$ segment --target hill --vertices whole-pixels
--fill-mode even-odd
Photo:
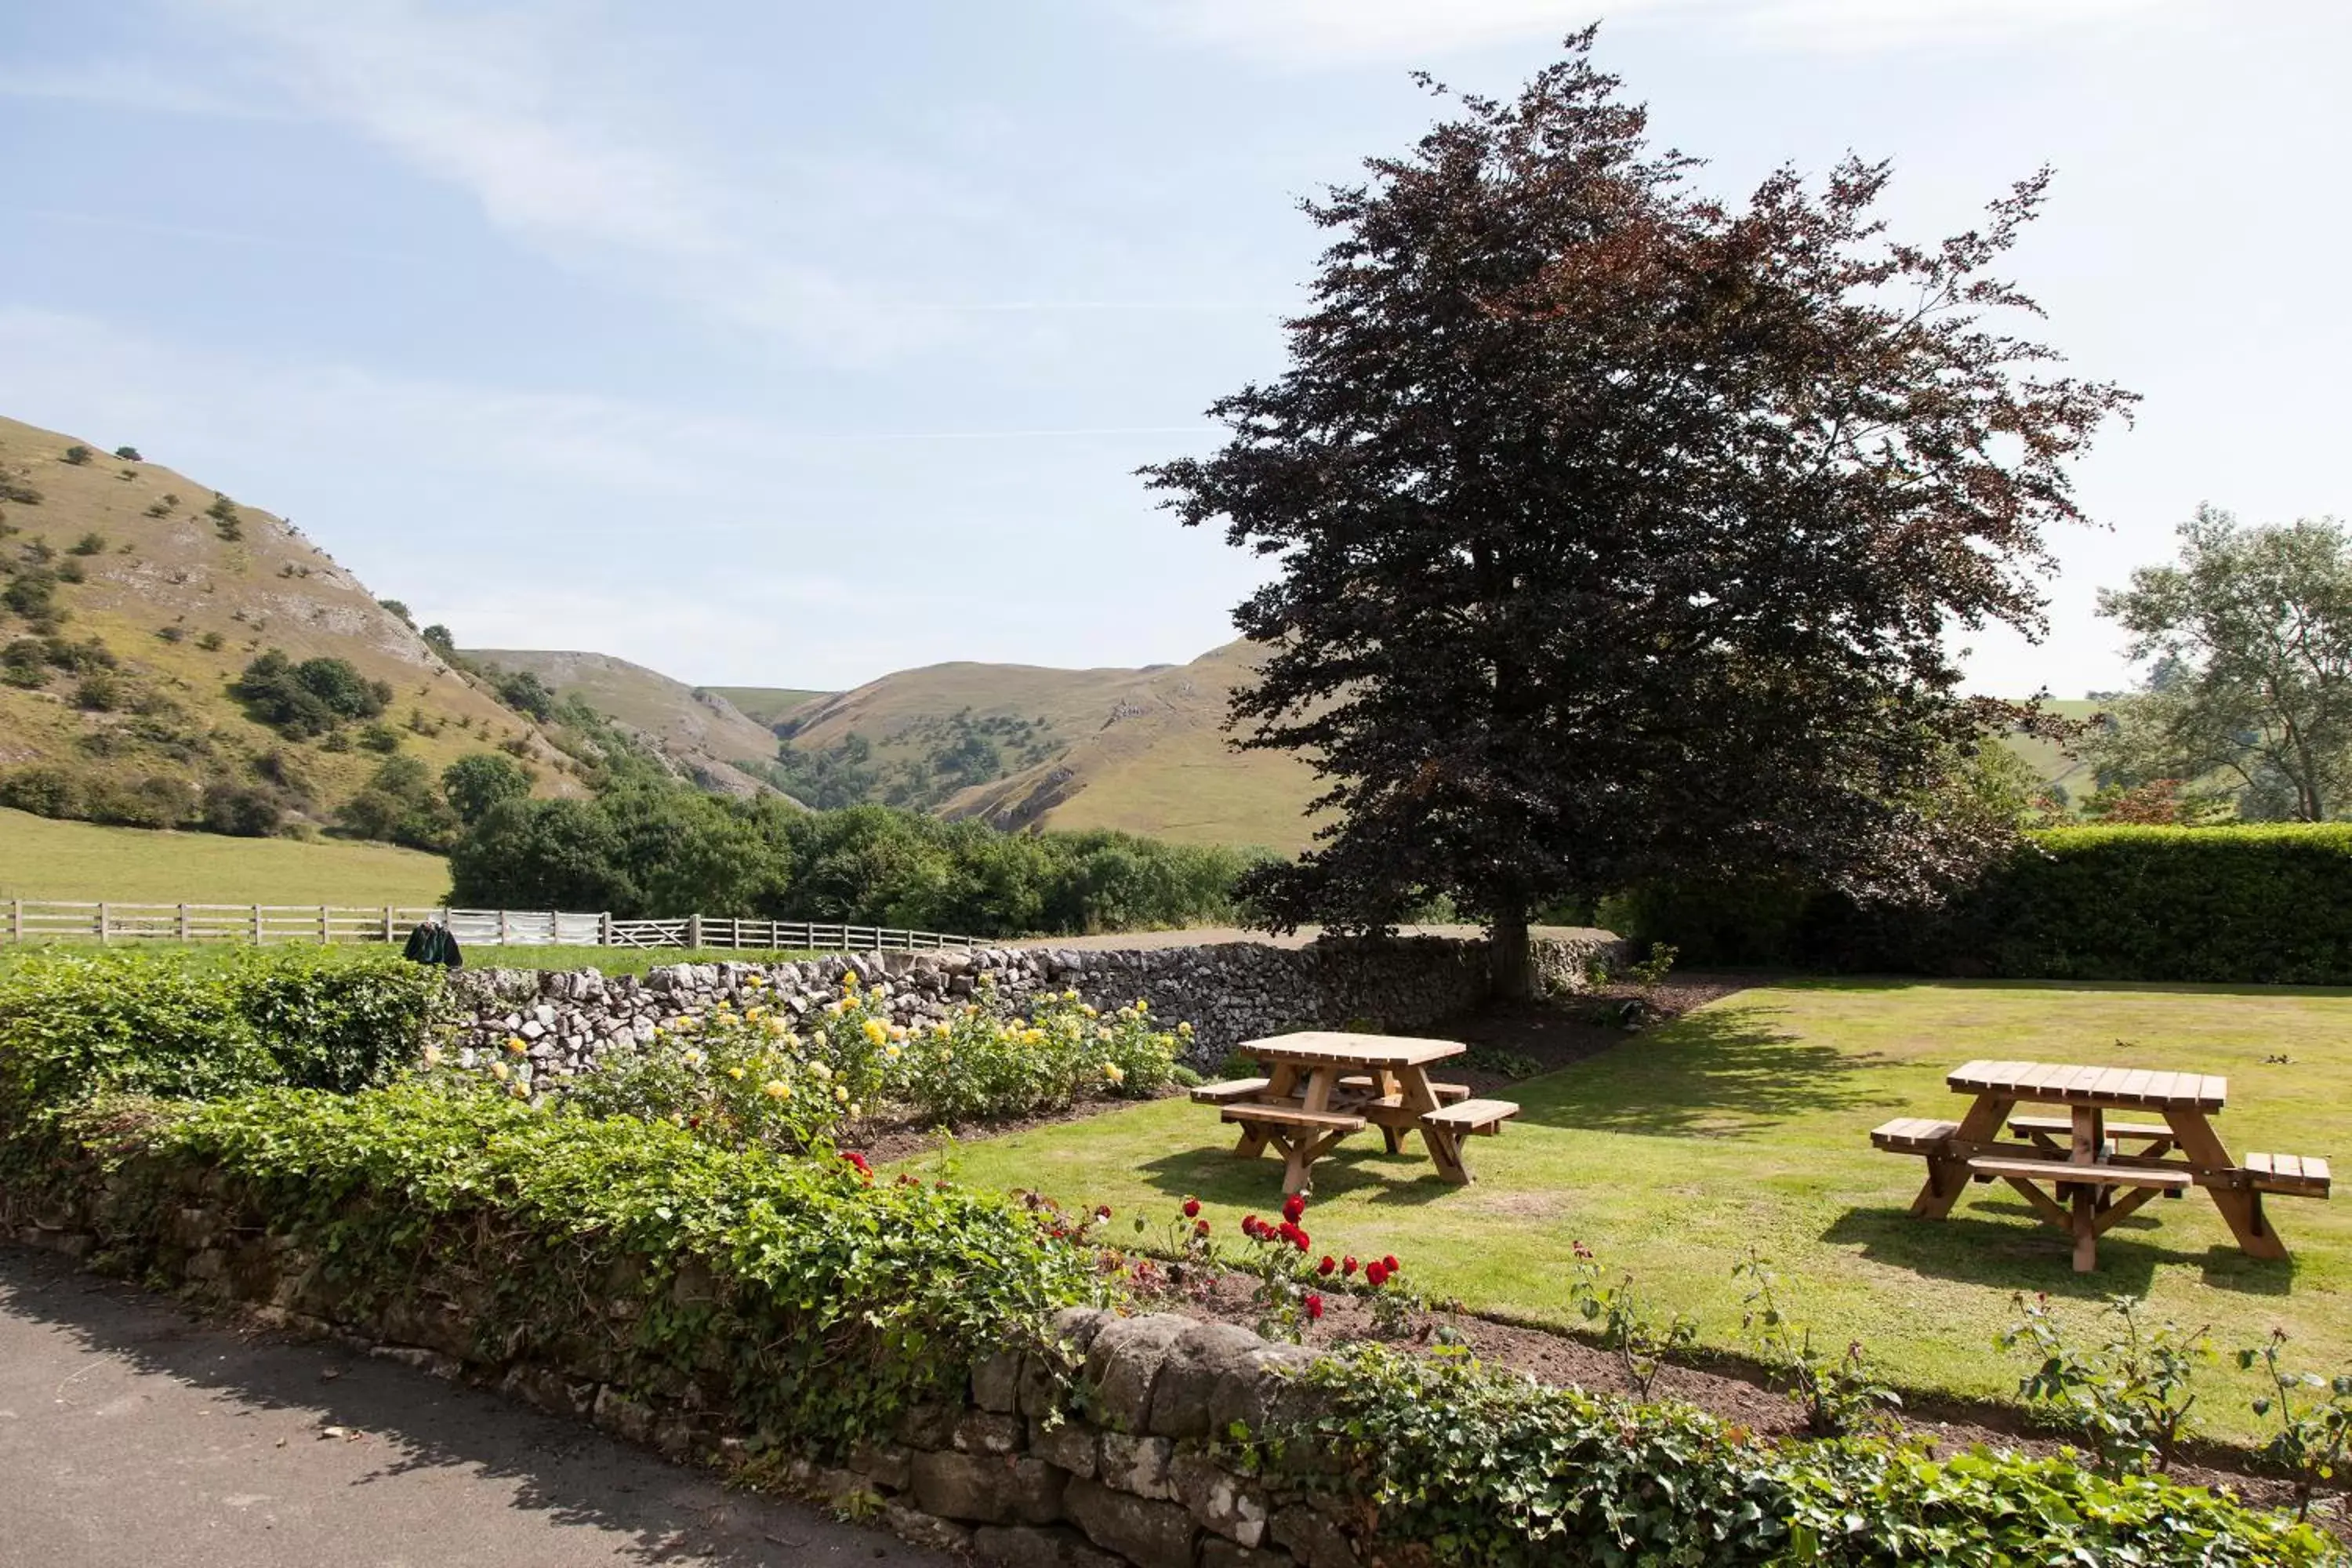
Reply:
[[[835,693],[814,689],[734,686],[714,686],[702,689],[727,700],[740,711],[760,725],[772,729],[785,721],[796,709]]]
[[[0,899],[434,906],[445,899],[450,884],[445,861],[438,856],[379,844],[234,837],[51,820],[0,807]]]
[[[763,784],[738,765],[748,761],[763,767],[773,760],[777,747],[776,735],[711,689],[693,688],[661,673],[607,655],[576,651],[467,649],[467,658],[504,670],[528,670],[560,697],[576,698],[627,727],[707,787],[746,795],[757,793]]]
[[[143,802],[157,824],[184,820],[207,784],[268,792],[297,822],[326,823],[395,752],[415,758],[435,773],[468,752],[505,748],[536,769],[541,793],[571,793],[577,766],[545,731],[450,666],[408,622],[285,520],[228,499],[169,467],[103,452],[97,443],[0,418],[0,773],[40,763],[127,802]],[[383,707],[372,723],[341,723],[298,740],[262,721],[229,689],[256,656],[275,647],[293,661],[345,659]]]
[[[1223,727],[1230,691],[1250,673],[1250,645],[1236,641],[1182,666],[1069,669],[954,662],[900,672],[797,709],[788,719],[795,791],[809,799],[824,775],[866,784],[870,795],[1005,827],[1117,828],[1179,842],[1261,846],[1287,852],[1304,847],[1314,826],[1301,813],[1316,788],[1308,766],[1292,756],[1230,751]]]

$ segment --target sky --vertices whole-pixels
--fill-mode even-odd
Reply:
[[[1651,108],[1656,139],[1708,160],[1700,184],[1736,198],[1780,164],[1819,173],[1850,150],[1895,166],[1887,217],[1920,239],[1968,227],[1986,202],[2045,162],[2058,172],[2049,212],[2011,260],[2074,369],[2145,395],[2135,427],[2111,430],[2077,474],[2095,526],[2057,535],[2047,638],[1964,637],[1974,689],[2074,697],[2131,679],[2095,594],[2173,552],[2173,529],[2207,500],[2256,522],[2347,512],[2345,270],[2352,8],[2329,0],[1623,0],[1603,11],[1544,0],[1081,0],[431,4],[422,0],[14,0],[0,12],[0,413],[145,456],[291,520],[364,581],[475,646],[593,648],[698,683],[837,688],[949,658],[1119,667],[1185,660],[1224,640],[1258,563],[1158,510],[1134,468],[1214,445],[1207,404],[1283,366],[1283,333],[1320,245],[1297,202],[1412,142],[1439,110],[1409,73],[1503,95],[1553,58],[1566,31],[1601,19],[1600,61]]]

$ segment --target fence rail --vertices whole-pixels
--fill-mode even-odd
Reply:
[[[102,945],[142,942],[334,944],[401,942],[420,922],[438,920],[465,946],[603,946],[649,949],[929,951],[982,946],[971,937],[898,928],[689,916],[668,920],[620,921],[609,914],[386,906],[168,904],[12,900],[0,909],[0,943],[94,942]]]

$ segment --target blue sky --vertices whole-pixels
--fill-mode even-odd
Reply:
[[[1281,366],[1279,326],[1318,247],[1295,200],[1415,136],[1433,112],[1406,73],[1423,65],[1457,86],[1507,93],[1593,12],[1545,0],[877,0],[859,5],[367,0],[18,0],[1,10],[0,413],[142,452],[292,519],[366,581],[476,645],[593,647],[696,681],[835,687],[949,658],[1080,665],[1184,660],[1224,639],[1254,564],[1153,510],[1131,469],[1211,441],[1200,410],[1217,395]],[[2170,529],[2207,500],[2259,521],[2352,510],[2343,452],[2352,332],[2343,305],[2351,8],[2315,0],[1629,0],[1604,13],[1601,57],[1653,110],[1659,137],[1711,160],[1704,183],[1735,195],[1781,161],[1819,171],[1848,148],[1897,163],[1890,216],[1923,237],[1969,224],[1981,203],[2045,160],[2060,170],[2051,211],[2016,262],[2076,366],[2147,395],[2137,430],[2114,434],[2082,471],[2084,498],[2109,530],[2063,536],[2046,644],[1979,637],[1969,667],[1980,689],[2075,695],[2126,678],[2093,593],[2171,549]]]

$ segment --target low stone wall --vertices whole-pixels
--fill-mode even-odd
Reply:
[[[1194,947],[1097,951],[1047,948],[850,955],[785,964],[677,964],[636,976],[607,977],[597,972],[462,971],[452,977],[453,1018],[461,1046],[495,1049],[511,1036],[524,1037],[536,1068],[562,1076],[589,1069],[606,1048],[650,1040],[655,1026],[726,1000],[740,1005],[754,998],[751,980],[761,980],[761,999],[798,1017],[834,999],[847,971],[885,991],[894,1018],[908,1025],[941,1015],[976,995],[983,982],[1016,1008],[1039,992],[1074,989],[1089,1004],[1109,1010],[1145,998],[1161,1018],[1194,1025],[1192,1066],[1213,1068],[1240,1041],[1300,1028],[1362,1026],[1404,1033],[1476,1006],[1490,994],[1486,953],[1482,943],[1435,937],[1391,940],[1326,940],[1295,950],[1244,942]],[[1621,963],[1622,943],[1579,940],[1538,942],[1537,971],[1552,989],[1574,990],[1592,957]]]
[[[1246,1475],[1222,1458],[1211,1439],[1303,1412],[1310,1392],[1289,1376],[1314,1356],[1230,1325],[1165,1315],[1126,1317],[1072,1308],[1042,1325],[1032,1348],[1006,1348],[975,1367],[961,1401],[910,1409],[885,1441],[858,1447],[840,1467],[763,1459],[754,1472],[817,1501],[874,1513],[901,1536],[1023,1568],[1335,1568],[1429,1560],[1425,1549],[1374,1541],[1370,1523],[1297,1473]],[[75,1209],[42,1212],[0,1190],[0,1236],[80,1257],[130,1241],[145,1277],[180,1283],[207,1304],[252,1308],[275,1325],[331,1338],[435,1374],[496,1389],[559,1415],[579,1418],[671,1458],[737,1468],[751,1459],[747,1438],[704,1387],[629,1389],[601,1380],[597,1366],[487,1359],[469,1306],[479,1288],[428,1266],[394,1299],[360,1298],[310,1256],[212,1192],[205,1173],[187,1172],[183,1204],[162,1237],[101,1237],[104,1197],[94,1190]],[[642,1308],[625,1292],[603,1307],[618,1321]]]

